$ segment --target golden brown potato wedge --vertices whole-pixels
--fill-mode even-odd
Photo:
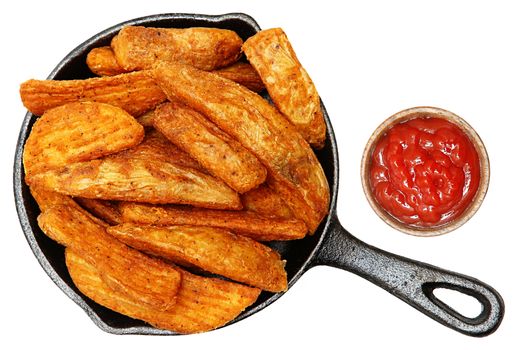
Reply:
[[[282,197],[274,191],[266,184],[263,184],[258,187],[241,195],[241,201],[245,210],[255,212],[263,216],[267,216],[287,219],[291,219],[295,217],[290,207],[286,204]]]
[[[111,225],[116,225],[122,223],[122,218],[120,210],[117,202],[95,199],[77,197],[73,199],[83,208],[86,209],[89,213],[98,218]]]
[[[41,211],[43,211],[57,205],[61,205],[72,206],[78,208],[79,206],[71,197],[39,186],[30,186],[30,190],[31,194],[36,201]]]
[[[146,134],[143,142],[136,146],[117,154],[117,158],[139,159],[146,160],[157,160],[166,162],[183,167],[193,168],[203,173],[207,173],[206,169],[202,167],[199,163],[186,153],[173,144],[168,140],[159,132],[155,130],[149,130]]]
[[[88,53],[86,62],[91,71],[95,74],[101,76],[111,76],[128,72],[128,71],[121,67],[117,61],[113,50],[108,46],[94,48]],[[237,62],[228,66],[212,71],[213,72],[223,77],[234,81],[248,88],[253,91],[258,92],[262,91],[265,87],[260,77],[255,69],[250,64],[242,62]],[[151,125],[143,125],[147,127]]]
[[[242,85],[255,92],[261,92],[265,87],[260,77],[257,72],[250,64],[242,62],[238,62],[231,65],[214,71],[212,72],[220,76],[233,81]]]
[[[195,159],[212,174],[222,180],[237,192],[244,193],[256,187],[265,181],[267,172],[258,159],[238,142],[225,133],[199,113],[182,104],[174,102],[163,104],[155,110],[153,125],[159,131],[170,141]]]
[[[88,54],[86,59],[86,63],[90,70],[95,74],[99,76],[111,76],[128,72],[121,67],[117,61],[113,52],[110,46],[105,46],[92,49]]]
[[[91,160],[129,148],[141,142],[144,136],[144,129],[133,117],[120,108],[103,103],[91,102],[76,102],[66,104],[48,111],[35,122],[24,148],[23,159],[25,171],[28,182],[33,174],[60,167],[74,162]]]
[[[135,159],[113,156],[86,162],[73,163],[57,170],[51,170],[31,176],[29,184],[53,189],[58,192],[76,197],[111,200],[132,201],[155,203],[165,203],[188,204],[207,208],[224,209],[241,209],[240,199],[236,192],[219,180],[190,168],[183,167],[159,160],[141,159]]]
[[[93,215],[80,206],[72,197],[50,190],[43,188],[40,186],[30,186],[30,190],[31,194],[36,201],[39,207],[42,212],[56,206],[62,205],[70,207],[80,211],[87,215],[96,223],[102,226],[109,226],[106,222]]]
[[[255,301],[260,293],[260,289],[245,286],[240,284],[213,278],[207,278],[194,275],[182,269],[176,268],[182,274],[182,285],[177,296],[176,304],[172,309],[165,311],[157,311],[146,306],[109,287],[102,279],[97,269],[78,254],[69,248],[66,248],[66,263],[73,281],[80,291],[94,301],[110,309],[130,317],[143,320],[156,327],[181,333],[195,333],[207,331],[220,327],[232,320]]]
[[[192,208],[184,206],[163,206],[124,202],[120,204],[123,222],[133,222],[142,224],[163,225],[186,225],[207,226],[227,229],[244,236],[260,241],[283,240],[291,240],[303,238],[307,232],[307,228],[303,221],[293,218],[278,218],[262,216],[254,212],[238,211],[215,210],[196,208]]]
[[[288,204],[297,218],[302,219],[307,225],[310,232],[314,232],[328,211],[329,201],[329,187],[323,170],[310,146],[288,121],[272,106],[263,98],[238,84],[211,73],[202,71],[186,65],[159,62],[151,72],[156,81],[170,99],[176,99],[203,114],[221,129],[233,137],[254,154],[266,167],[271,178],[269,182]]]
[[[287,277],[284,268],[284,263],[276,251],[247,237],[236,235],[229,231],[213,227],[180,225],[168,226],[138,225],[131,223],[126,223],[107,228],[107,232],[131,247],[153,255],[160,256],[182,265],[183,262],[200,267],[206,271],[218,274],[227,278],[272,292],[279,292],[287,289]]]
[[[124,294],[134,300],[158,310],[170,309],[175,303],[177,294],[181,284],[181,274],[171,266],[158,259],[149,257],[142,253],[125,245],[107,233],[106,228],[96,223],[82,211],[68,206],[61,205],[49,208],[39,215],[38,224],[46,235],[61,244],[71,248],[76,251],[98,270],[104,282],[113,289]]]
[[[154,113],[155,109],[153,109],[143,114],[136,118],[139,123],[144,127],[149,129],[154,127],[152,121],[154,117]]]
[[[29,80],[21,84],[20,93],[23,104],[28,110],[36,115],[41,115],[49,109],[63,105],[70,102],[85,101],[93,101],[107,103],[121,108],[134,116],[138,116],[152,109],[167,98],[162,91],[149,76],[147,71],[131,72],[110,77],[101,77],[78,80]]]
[[[285,33],[279,28],[263,30],[246,40],[242,48],[248,59],[261,77],[272,100],[280,111],[284,114],[310,144],[317,148],[322,148],[325,142],[326,134],[326,127],[321,109],[319,95],[310,77],[300,63]]]
[[[184,29],[172,28],[154,28],[138,26],[126,26],[112,39],[111,46],[119,64],[126,70],[137,70],[151,68],[154,63],[159,60],[188,64],[204,70],[213,70],[236,62],[240,56],[242,40],[234,31],[214,28],[188,28]]]

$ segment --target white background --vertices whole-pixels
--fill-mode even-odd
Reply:
[[[1,3],[1,125],[2,247],[0,255],[0,292],[1,328],[0,347],[7,345],[81,349],[114,346],[127,349],[276,348],[365,348],[432,349],[440,348],[479,349],[516,349],[518,320],[518,284],[516,280],[516,209],[518,168],[516,164],[518,63],[518,12],[512,1],[356,1],[173,1],[89,1],[81,2],[21,1]],[[83,311],[64,295],[46,275],[31,252],[18,223],[12,191],[12,167],[17,135],[25,112],[18,95],[19,84],[30,78],[44,79],[59,61],[74,47],[105,28],[131,18],[166,12],[212,13],[245,12],[254,17],[263,28],[281,26],[286,31],[300,59],[312,77],[324,101],[334,126],[340,151],[340,191],[337,210],[342,224],[360,239],[383,249],[473,276],[494,286],[506,301],[506,316],[499,330],[489,337],[478,339],[459,334],[433,321],[384,291],[355,275],[329,267],[317,267],[305,274],[289,292],[265,310],[235,325],[205,334],[176,337],[116,336],[104,333],[93,324]],[[415,238],[389,228],[371,210],[362,192],[359,171],[363,148],[372,131],[386,118],[400,110],[417,105],[431,105],[448,109],[466,119],[479,133],[486,145],[491,160],[491,180],[488,194],[479,212],[460,229],[441,237]]]

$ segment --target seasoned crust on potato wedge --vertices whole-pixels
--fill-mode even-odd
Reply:
[[[307,232],[307,228],[303,221],[293,218],[280,218],[264,216],[253,212],[244,211],[215,210],[199,208],[193,208],[186,206],[164,205],[162,206],[139,203],[124,202],[120,204],[121,215],[124,222],[134,222],[143,224],[164,225],[192,225],[216,227],[229,230],[244,236],[260,241],[283,240],[291,240],[303,238]]]
[[[125,245],[106,232],[106,228],[96,223],[84,212],[73,207],[62,205],[57,205],[45,210],[38,217],[38,224],[45,234],[59,243],[75,250],[99,271],[103,281],[113,289],[118,291],[135,301],[141,302],[156,310],[163,310],[170,309],[175,303],[177,294],[181,284],[181,274],[175,269],[158,259],[149,257],[142,253]]]
[[[110,46],[104,46],[102,47],[93,48],[87,55],[86,63],[90,70],[95,74],[99,76],[111,76],[128,72],[121,67],[117,61],[113,52]]]
[[[208,208],[223,209],[242,209],[238,194],[218,179],[191,168],[184,167],[160,160],[131,158],[111,156],[86,162],[77,162],[56,170],[51,170],[36,174],[30,178],[29,184],[42,186],[70,196],[98,199],[143,202],[161,204],[173,203],[178,204],[186,204]]]
[[[241,62],[237,62],[212,71],[212,72],[226,78],[234,81],[253,91],[258,92],[262,91],[265,87],[258,73],[249,63]],[[110,46],[104,46],[102,47],[94,48],[88,53],[86,62],[91,71],[98,76],[111,76],[129,72],[121,67],[117,61],[114,52]]]
[[[105,200],[76,197],[74,199],[78,204],[92,215],[100,219],[110,225],[114,225],[122,223],[122,218],[118,203],[118,202],[109,201]]]
[[[212,72],[220,76],[233,81],[237,83],[246,87],[252,91],[257,92],[261,92],[265,87],[259,75],[255,69],[249,63],[241,62],[237,62],[229,66],[213,71]]]
[[[262,91],[265,87],[260,77],[257,72],[249,63],[241,62],[236,62],[236,63],[211,71],[225,78],[235,81],[253,91],[258,92]],[[121,67],[117,61],[114,53],[110,46],[105,46],[92,49],[87,56],[86,62],[91,71],[98,76],[111,76],[129,72]]]
[[[119,64],[126,70],[137,70],[151,68],[154,63],[159,60],[188,64],[203,70],[212,70],[229,65],[237,61],[241,53],[242,40],[234,31],[222,29],[197,27],[181,29],[177,28],[157,28],[137,26],[126,26],[112,39],[111,46]]]
[[[146,133],[143,141],[136,146],[116,154],[117,158],[137,159],[148,160],[159,160],[183,167],[191,168],[201,172],[208,174],[207,170],[200,165],[197,161],[173,144],[159,132],[155,130],[149,130]]]
[[[311,145],[317,148],[323,148],[326,136],[326,127],[321,109],[319,95],[310,77],[300,63],[285,33],[279,28],[263,30],[246,40],[243,46],[243,51],[252,65],[260,75],[272,100],[278,108],[288,119]]]
[[[152,75],[170,99],[176,99],[201,113],[238,141],[258,158],[268,170],[270,181],[275,190],[283,196],[295,215],[306,223],[310,232],[314,232],[323,218],[327,214],[330,196],[328,183],[322,168],[310,146],[288,121],[272,106],[263,98],[238,84],[211,73],[202,71],[186,65],[161,62],[153,66]]]
[[[244,210],[258,213],[263,216],[267,216],[288,219],[295,218],[293,212],[280,195],[273,190],[265,183],[258,187],[240,195]]]
[[[257,158],[239,143],[199,113],[180,103],[173,102],[163,104],[155,110],[153,125],[170,141],[195,159],[212,174],[220,179],[237,192],[244,193],[256,187],[266,180],[267,171]]]
[[[164,101],[166,97],[162,91],[149,76],[147,71],[139,71],[107,77],[102,77],[74,80],[28,80],[20,85],[20,96],[25,107],[35,115],[41,115],[48,110],[70,102],[85,101],[92,101],[105,103],[120,107],[135,117],[145,113]]]
[[[80,208],[79,204],[74,201],[72,197],[50,190],[40,186],[30,186],[29,188],[32,196],[35,200],[39,207],[41,211],[43,211],[57,205],[61,205],[72,206],[78,208]]]
[[[39,207],[41,212],[51,208],[58,205],[64,205],[78,210],[83,212],[87,215],[96,223],[102,226],[108,226],[108,223],[81,207],[77,201],[70,196],[59,193],[52,190],[47,189],[40,186],[30,186],[29,188],[32,195]]]
[[[171,309],[166,311],[157,311],[111,288],[104,282],[96,268],[77,253],[69,248],[66,248],[66,263],[70,274],[74,283],[82,293],[94,301],[110,309],[136,319],[140,319],[158,328],[183,333],[197,333],[211,330],[222,326],[237,317],[242,311],[256,300],[260,293],[260,289],[249,287],[239,284],[214,278],[207,278],[194,275],[180,268],[176,268],[182,274],[182,284],[178,293],[175,306]]]
[[[133,223],[126,223],[107,228],[107,232],[131,247],[153,255],[163,257],[181,265],[185,263],[199,267],[206,271],[217,274],[248,285],[272,292],[278,292],[287,290],[287,277],[284,267],[284,263],[277,252],[268,247],[249,238],[218,228],[205,226],[175,225],[166,226],[140,225]]]
[[[74,162],[91,160],[123,150],[136,145],[141,142],[144,136],[144,129],[133,117],[120,108],[108,104],[93,102],[74,102],[49,110],[36,120],[24,147],[23,160],[26,176],[29,178],[34,174],[61,167]]]

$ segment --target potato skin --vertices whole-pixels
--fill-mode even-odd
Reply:
[[[29,188],[32,196],[35,200],[39,207],[42,212],[54,206],[58,205],[62,205],[73,206],[79,209],[79,205],[69,196],[47,189],[40,186],[30,186]]]
[[[184,29],[172,28],[156,28],[137,26],[126,26],[112,39],[111,46],[119,65],[129,71],[151,68],[154,63],[158,61],[176,62],[184,64],[188,64],[203,70],[212,70],[226,66],[237,61],[241,53],[242,40],[234,31],[214,28],[188,28]]]
[[[195,159],[212,174],[222,180],[230,187],[239,193],[244,193],[258,186],[265,181],[267,174],[266,170],[256,157],[235,140],[225,133],[199,113],[180,103],[175,102],[164,104],[157,108],[153,120],[153,125],[170,141]]]
[[[249,63],[241,62],[237,62],[229,66],[213,71],[212,72],[220,76],[233,81],[239,84],[244,86],[252,91],[257,92],[261,92],[265,87],[259,75],[255,69]]]
[[[78,204],[92,215],[97,218],[105,222],[110,225],[116,225],[122,223],[122,218],[120,210],[117,202],[95,199],[77,197],[73,199],[78,203]]]
[[[223,326],[256,301],[262,290],[281,293],[287,290],[287,276],[280,254],[255,240],[263,241],[300,239],[315,231],[328,212],[330,194],[326,178],[310,146],[321,148],[317,110],[309,122],[306,110],[314,107],[318,95],[302,97],[304,93],[312,94],[311,86],[302,86],[308,91],[296,91],[305,73],[286,38],[286,48],[296,63],[301,71],[293,88],[294,102],[284,95],[278,95],[275,107],[255,93],[264,90],[265,86],[258,72],[251,64],[240,62],[242,41],[235,32],[211,28],[192,28],[184,29],[127,27],[114,37],[112,46],[93,49],[88,55],[86,64],[99,78],[64,81],[29,80],[20,86],[22,101],[33,114],[43,116],[67,105],[95,103],[111,105],[131,116],[131,137],[126,122],[95,120],[91,141],[82,137],[83,127],[66,120],[45,127],[49,136],[39,145],[29,147],[26,181],[42,212],[37,221],[48,236],[65,245],[65,259],[72,279],[81,292],[94,301],[122,314],[143,320],[153,326],[181,333],[203,332]],[[165,109],[159,105],[178,107],[188,114],[175,128],[187,130],[187,137],[170,142],[164,135],[171,131],[170,119],[161,127],[156,112]],[[229,147],[220,152],[201,153],[202,147],[213,147],[219,142]],[[296,117],[286,118],[287,110],[277,111],[286,100]],[[224,279],[195,276],[191,272],[207,276],[202,269],[222,275]],[[64,149],[56,151],[46,147],[42,143],[57,144],[59,138]],[[280,79],[277,88],[281,90],[291,83]],[[274,74],[288,74],[277,66]],[[199,135],[209,135],[212,140],[200,139]],[[178,267],[176,263],[183,264],[190,272]],[[134,118],[141,126],[137,133]],[[229,162],[219,162],[218,155]]]
[[[149,130],[146,133],[143,141],[136,146],[121,152],[117,153],[116,158],[134,159],[162,161],[165,162],[182,167],[194,169],[205,174],[208,174],[207,170],[201,166],[198,162],[165,138],[161,133],[156,130]]]
[[[287,219],[295,218],[295,216],[290,208],[281,196],[273,190],[265,183],[256,188],[241,195],[241,200],[244,210],[257,213],[263,216]]]
[[[95,74],[99,76],[111,76],[119,74],[126,73],[127,71],[121,67],[117,61],[113,52],[110,46],[106,46],[102,47],[94,48],[87,54],[86,63],[90,70]]]
[[[152,121],[154,117],[154,115],[155,109],[152,109],[141,115],[136,118],[139,123],[144,127],[147,129],[152,129],[153,127]]]
[[[30,177],[34,174],[57,168],[74,162],[91,160],[123,150],[136,145],[141,142],[144,136],[144,129],[133,117],[120,108],[108,104],[93,102],[75,102],[51,109],[36,121],[33,127],[24,147],[23,160],[27,181],[30,182]]]
[[[268,182],[285,200],[296,216],[307,224],[310,232],[314,232],[328,211],[330,195],[328,183],[322,168],[309,145],[295,129],[277,110],[261,97],[236,83],[213,74],[184,65],[159,62],[152,71],[153,77],[170,99],[176,99],[201,113],[238,141],[258,158],[268,170],[269,177]]]
[[[59,193],[52,190],[47,189],[40,186],[31,186],[29,187],[31,194],[39,206],[41,213],[55,206],[63,205],[70,207],[74,209],[82,212],[86,215],[90,217],[91,220],[100,225],[105,227],[108,226],[108,223],[92,214],[79,205],[77,201],[70,196]]]
[[[181,265],[185,263],[199,267],[206,271],[217,274],[248,285],[272,292],[278,292],[287,290],[287,276],[278,252],[247,237],[236,235],[229,231],[217,228],[204,226],[177,225],[167,226],[139,225],[130,222],[107,228],[107,232],[131,247],[158,256],[163,257]]]
[[[280,27],[272,29],[263,30],[246,40],[242,48],[247,58],[259,74],[266,87],[271,98],[277,107],[288,119],[311,145],[317,148],[322,148],[325,142],[326,134],[326,127],[321,109],[319,95],[311,79],[299,61],[286,35]]]
[[[156,160],[131,159],[113,156],[91,161],[74,163],[57,170],[51,170],[36,174],[30,178],[30,185],[43,186],[64,194],[79,197],[98,199],[143,202],[168,204],[166,203],[187,204],[208,208],[223,209],[241,209],[239,195],[219,180],[190,168],[181,167],[164,161]]]
[[[110,309],[130,317],[143,320],[158,328],[186,334],[204,332],[223,326],[236,317],[247,307],[255,302],[260,293],[260,289],[245,286],[240,284],[213,278],[209,278],[197,276],[177,267],[174,268],[182,274],[182,284],[177,296],[175,306],[168,311],[157,311],[140,302],[133,300],[116,290],[111,289],[102,279],[97,269],[77,253],[67,247],[65,254],[67,267],[74,283],[82,293],[94,301]]]
[[[261,92],[265,87],[261,79],[257,72],[249,63],[241,62],[237,62],[235,63],[212,71],[212,72],[226,78],[234,81],[242,85],[255,92]],[[86,62],[91,71],[98,76],[111,76],[129,72],[121,67],[117,61],[114,53],[110,46],[103,46],[105,47],[94,48],[88,53]]]
[[[63,205],[57,205],[46,210],[38,216],[38,224],[45,234],[59,243],[73,249],[83,256],[90,264],[94,265],[99,272],[103,281],[113,289],[118,291],[135,301],[145,304],[156,310],[166,310],[171,308],[176,301],[176,297],[181,284],[181,274],[176,270],[160,260],[149,257],[142,253],[125,245],[107,233],[104,226],[99,225],[83,212],[72,207]]]
[[[226,229],[244,236],[260,241],[285,240],[291,240],[303,238],[307,232],[307,228],[303,221],[293,218],[279,218],[263,216],[253,212],[241,211],[215,210],[170,205],[164,206],[125,202],[120,205],[123,222],[132,222],[144,224],[161,225],[187,225],[206,226]]]
[[[165,101],[166,97],[162,91],[148,75],[148,71],[139,71],[108,77],[100,77],[78,80],[28,80],[20,85],[20,96],[25,107],[35,115],[41,115],[48,110],[70,102],[85,101],[90,101],[106,103],[119,107],[136,117],[150,110]]]

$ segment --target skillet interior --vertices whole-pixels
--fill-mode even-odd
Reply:
[[[36,221],[40,211],[24,181],[22,161],[23,146],[36,118],[33,114],[27,113],[21,129],[17,146],[14,168],[14,187],[16,204],[21,224],[29,244],[41,265],[54,282],[91,317],[95,324],[107,332],[119,334],[175,334],[171,332],[159,330],[149,326],[143,321],[132,319],[101,306],[84,296],[74,285],[67,271],[64,260],[64,248],[44,235],[38,226]],[[111,39],[123,25],[141,25],[159,27],[214,27],[234,30],[245,40],[260,29],[256,22],[250,17],[243,14],[235,13],[217,16],[210,16],[186,14],[168,14],[149,16],[125,22],[101,32],[74,49],[52,72],[47,79],[59,80],[88,78],[93,76],[85,63],[87,53],[94,47],[109,45]],[[302,240],[287,242],[271,242],[269,245],[278,250],[286,261],[286,268],[290,288],[309,267],[312,257],[318,249],[326,232],[336,206],[336,199],[338,187],[338,156],[335,138],[327,112],[323,109],[328,132],[325,148],[315,153],[322,164],[330,186],[331,194],[330,214],[323,221],[315,234]],[[230,324],[254,314],[278,299],[283,294],[263,292],[255,303]]]

